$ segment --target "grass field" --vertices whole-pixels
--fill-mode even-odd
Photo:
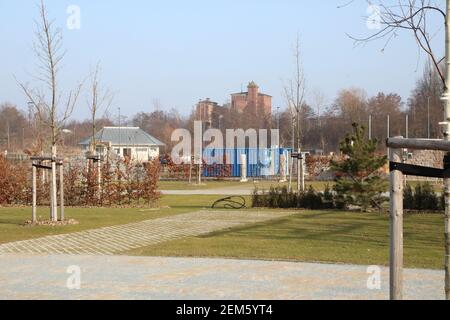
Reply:
[[[78,221],[80,224],[60,227],[43,226],[35,227],[31,227],[23,226],[24,222],[31,219],[31,207],[15,208],[0,208],[0,243],[21,240],[50,235],[73,232],[84,230],[129,223],[171,215],[195,211],[204,208],[209,208],[213,202],[219,198],[218,196],[164,196],[160,203],[162,209],[126,208],[65,208],[65,214],[66,218],[72,218]],[[38,219],[48,219],[49,212],[49,208],[38,208]]]
[[[388,242],[389,216],[375,213],[367,214],[356,212],[320,211],[300,211],[289,217],[227,230],[198,237],[189,237],[131,251],[124,254],[148,256],[220,257],[231,258],[282,260],[387,265],[389,248]],[[26,227],[22,225],[31,215],[30,208],[0,208],[0,243],[33,238],[42,236],[72,232],[151,219],[209,208],[221,196],[164,196],[161,201],[161,209],[117,208],[66,208],[66,217],[76,219],[81,224],[62,227]],[[443,215],[409,215],[405,217],[405,263],[407,267],[440,269],[443,265],[444,226]],[[39,208],[38,215],[47,217],[48,208]],[[241,210],[244,216],[246,210]]]
[[[244,183],[237,181],[232,180],[224,181],[210,180],[206,180],[200,185],[194,184],[190,184],[186,181],[159,181],[159,188],[162,190],[207,190],[214,189],[233,188],[246,189],[253,190],[255,187],[262,190],[263,189],[267,190],[271,187],[275,187],[288,186],[288,183],[280,183],[276,181],[263,180],[259,180],[251,181]],[[324,190],[327,184],[333,186],[334,182],[311,181],[313,182],[307,182],[307,186],[312,185],[316,190],[320,191]],[[293,181],[294,189],[296,186],[296,181]]]
[[[261,190],[268,190],[272,187],[277,187],[288,186],[288,183],[280,183],[276,181],[262,180],[248,181],[250,182],[243,183],[233,180],[222,181],[214,180],[204,180],[202,185],[190,184],[186,181],[159,181],[159,188],[162,190],[208,190],[212,189],[235,188],[253,190],[255,187]],[[332,181],[306,181],[306,187],[312,186],[317,191],[323,191],[327,185],[333,188],[334,182]],[[436,192],[442,192],[443,185],[438,183],[430,182],[434,188]],[[412,181],[408,183],[414,188],[419,182]],[[293,182],[293,188],[296,188],[296,179]],[[389,191],[387,187],[385,191]]]
[[[164,243],[160,245],[138,249],[126,253],[132,255],[157,256],[218,257],[249,259],[288,260],[296,261],[361,264],[366,265],[388,265],[389,243],[388,233],[389,227],[389,219],[387,215],[357,213],[353,212],[319,211],[304,211],[289,217],[272,221],[210,234],[205,236],[186,238]],[[439,269],[443,268],[444,249],[444,239],[443,235],[444,225],[443,215],[410,215],[405,218],[405,266],[413,268],[426,268]]]

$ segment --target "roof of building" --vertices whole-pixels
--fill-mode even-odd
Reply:
[[[105,127],[95,134],[95,139],[100,142],[109,142],[114,145],[121,145],[119,144],[128,145],[151,146],[166,146],[162,142],[144,131],[138,127]],[[89,145],[92,140],[92,136],[79,143],[82,145]]]
[[[252,81],[248,84],[248,88],[259,88],[259,86],[253,81]]]
[[[237,92],[239,93],[234,93],[230,95],[232,96],[247,96],[248,94],[248,92]],[[258,93],[258,96],[262,96],[273,97],[270,95],[262,93]]]

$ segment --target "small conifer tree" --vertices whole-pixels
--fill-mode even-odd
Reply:
[[[344,140],[340,143],[340,150],[346,156],[344,160],[340,162],[332,162],[332,167],[336,174],[336,184],[334,188],[337,196],[337,201],[347,205],[355,205],[361,207],[361,210],[366,211],[371,207],[381,208],[380,206],[383,200],[382,194],[386,189],[387,182],[383,178],[380,169],[387,163],[387,156],[380,156],[376,154],[378,142],[376,139],[369,140],[366,136],[364,127],[355,123],[352,125],[353,133],[347,135]]]

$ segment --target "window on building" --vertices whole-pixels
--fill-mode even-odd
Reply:
[[[126,157],[131,158],[131,148],[123,148],[123,156]]]

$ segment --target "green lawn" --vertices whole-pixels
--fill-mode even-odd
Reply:
[[[371,265],[387,265],[389,248],[388,232],[389,220],[386,215],[328,211],[303,211],[290,217],[209,234],[204,236],[180,239],[153,246],[127,252],[131,255],[159,256],[208,257],[217,257],[251,259],[288,260],[297,261],[345,263]],[[405,218],[405,266],[415,268],[428,268],[439,269],[443,267],[444,249],[444,238],[443,234],[444,224],[442,215],[410,215]]]
[[[288,183],[280,183],[276,181],[262,180],[254,180],[256,181],[249,180],[249,182],[243,183],[238,181],[232,180],[221,181],[217,180],[204,180],[201,185],[194,184],[190,184],[186,181],[159,181],[159,189],[164,190],[207,190],[211,189],[232,188],[248,189],[252,190],[256,187],[261,190],[263,189],[268,190],[271,186],[275,187],[288,186]],[[308,188],[311,184],[316,190],[320,191],[324,190],[327,184],[333,186],[333,182],[312,181],[306,183]],[[296,181],[293,181],[293,188],[296,188]]]
[[[65,208],[65,214],[66,218],[72,218],[78,221],[79,225],[74,225],[59,227],[42,226],[34,227],[23,226],[24,222],[31,219],[31,207],[17,208],[0,208],[0,243],[28,239],[38,237],[79,231],[83,230],[128,223],[199,210],[203,208],[210,207],[212,203],[220,197],[216,196],[163,196],[159,206],[163,209],[155,210],[156,209],[133,208]],[[38,219],[48,219],[49,208],[43,207],[38,209]]]
[[[256,187],[261,190],[268,190],[272,187],[277,187],[288,186],[288,183],[280,183],[276,181],[262,180],[248,181],[250,182],[243,183],[233,180],[220,181],[216,180],[204,180],[202,185],[190,184],[186,181],[159,181],[159,188],[162,190],[203,190],[227,188],[231,188],[248,189],[252,190]],[[327,185],[333,188],[334,182],[332,181],[306,181],[306,187],[312,186],[317,191],[323,191]],[[436,192],[442,192],[443,188],[443,184],[432,182],[430,182]],[[413,188],[419,183],[415,181],[408,182]],[[294,190],[296,187],[296,180],[294,179],[292,183]],[[389,191],[387,187],[385,191]]]
[[[388,216],[375,213],[365,214],[357,212],[317,211],[299,211],[295,215],[275,220],[217,232],[202,236],[185,238],[143,248],[125,253],[130,255],[159,256],[213,257],[287,260],[386,265],[388,261],[388,240],[389,220]],[[221,196],[164,196],[161,201],[161,209],[156,210],[133,208],[66,208],[66,217],[78,220],[81,224],[64,227],[26,227],[22,225],[31,216],[30,208],[0,208],[0,243],[71,232],[139,221],[200,210],[209,206]],[[444,253],[443,215],[428,215],[409,215],[405,217],[405,264],[409,267],[442,269]],[[47,217],[48,208],[39,208],[38,216]]]

